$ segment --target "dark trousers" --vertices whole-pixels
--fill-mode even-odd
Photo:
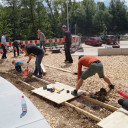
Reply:
[[[71,64],[73,61],[73,60],[71,56],[70,49],[71,43],[67,42],[65,44],[65,48],[64,46],[65,50],[65,56],[67,62],[68,60]]]
[[[118,102],[124,109],[128,110],[128,99],[119,99]]]
[[[19,56],[19,47],[18,46],[14,47],[17,49],[17,56]],[[14,50],[14,58],[16,56],[16,52],[15,54],[16,50],[14,48],[13,52]]]
[[[19,66],[15,66],[15,68],[17,72],[21,72],[22,71],[21,66],[17,65]]]
[[[44,50],[46,53],[45,45],[45,41],[40,41],[40,48],[42,48],[42,45]]]
[[[34,75],[35,73],[37,75],[39,72],[39,75],[43,75],[42,74],[41,64],[44,53],[42,49],[42,53],[36,56],[35,67]]]
[[[6,50],[4,45],[2,44],[1,46],[3,50],[3,52],[2,59],[6,58],[6,56],[7,50]]]

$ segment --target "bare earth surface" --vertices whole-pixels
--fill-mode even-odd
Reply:
[[[9,57],[5,60],[1,60],[0,58],[0,75],[9,81],[13,84],[25,94],[33,103],[42,114],[48,122],[53,128],[99,128],[96,122],[88,118],[84,115],[67,106],[59,106],[54,103],[47,100],[41,97],[31,93],[32,88],[29,87],[19,82],[19,80],[22,80],[37,88],[42,87],[46,84],[35,79],[29,76],[23,76],[23,73],[18,75],[14,69],[14,65],[11,64],[12,60],[23,60],[25,64],[21,69],[25,70],[27,63],[28,57],[23,54],[20,54],[20,56],[16,58],[13,58],[13,54],[8,52],[7,57]],[[116,87],[117,90],[121,90],[125,92],[126,93],[128,93],[128,60],[128,56],[99,56],[98,58],[101,60],[104,65],[104,72],[107,77],[109,77],[112,82]],[[43,64],[53,66],[74,72],[78,72],[77,71],[78,56],[73,56],[74,63],[72,64],[65,64],[64,62],[65,58],[63,50],[62,53],[54,54],[50,53],[52,52],[46,52],[49,54],[44,56],[43,60]],[[57,82],[59,82],[75,87],[76,83],[76,76],[70,73],[60,71],[55,69],[49,68],[46,67],[47,74],[42,78],[52,83]],[[112,112],[108,110],[97,105],[91,103],[80,98],[78,98],[68,102],[75,105],[101,118],[104,118],[111,114]],[[96,75],[91,77],[84,81],[84,85],[80,88],[85,91],[86,95],[90,95],[91,93],[95,93],[101,89],[99,88],[104,88],[108,91],[109,90],[107,84],[101,79],[99,79],[98,75]],[[107,96],[105,102],[111,105],[118,107],[120,107],[117,102],[117,101],[122,97],[115,92],[116,91],[111,91]],[[35,57],[33,57],[30,63],[29,68],[29,72],[33,71],[34,69]],[[85,70],[84,67],[83,70]]]

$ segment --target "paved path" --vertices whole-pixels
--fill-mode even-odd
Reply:
[[[102,48],[106,46],[109,47],[111,47],[111,45],[107,45],[103,44],[102,46],[96,47],[98,46],[94,46],[86,45],[84,42],[82,45],[84,52],[79,52],[79,51],[72,54],[73,55],[91,55],[98,56],[98,48]],[[120,47],[124,47],[122,48],[127,47],[128,49],[128,41],[120,41]]]
[[[28,98],[25,95],[25,99],[27,106],[27,111],[26,113],[22,113],[21,100],[21,96],[24,95],[22,92],[16,88],[16,87],[6,80],[4,78],[0,77],[0,104],[1,102],[0,109],[1,110],[0,117],[0,128],[51,128],[51,127],[44,118],[41,114]]]

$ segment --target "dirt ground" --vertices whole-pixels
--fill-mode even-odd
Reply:
[[[88,118],[84,115],[67,106],[59,106],[54,103],[47,100],[41,97],[36,95],[31,92],[32,88],[29,87],[19,82],[19,80],[22,80],[37,88],[46,85],[46,84],[35,79],[29,76],[23,76],[23,73],[18,75],[14,69],[14,65],[11,64],[12,60],[22,60],[24,61],[24,65],[21,69],[25,70],[27,63],[28,57],[23,54],[20,54],[20,56],[16,58],[13,58],[13,54],[8,52],[7,56],[8,58],[4,60],[0,60],[0,75],[9,81],[13,84],[25,94],[33,103],[42,114],[48,122],[53,128],[99,128],[96,122]],[[128,84],[127,86],[128,80],[128,69],[127,71],[128,65],[128,56],[99,56],[98,58],[101,60],[104,65],[104,72],[107,77],[109,77],[112,82],[116,87],[117,90],[121,90],[125,92],[126,93],[128,93]],[[49,51],[47,56],[46,54],[43,59],[43,64],[53,66],[74,72],[78,71],[77,70],[78,56],[73,56],[74,63],[72,64],[65,64],[64,61],[65,58],[64,53],[53,54]],[[59,82],[75,87],[76,83],[76,78],[78,77],[70,73],[64,72],[54,69],[46,67],[47,74],[42,78],[52,83],[57,82]],[[88,111],[101,118],[104,118],[111,114],[112,112],[108,110],[97,105],[91,103],[80,98],[79,98],[69,101],[69,102],[75,105],[84,110]],[[86,95],[94,94],[100,90],[100,88],[105,88],[108,92],[109,90],[107,84],[101,79],[99,79],[98,75],[96,75],[91,77],[84,81],[84,85],[80,88],[85,91]],[[117,102],[117,101],[122,97],[115,92],[115,91],[111,91],[111,92],[107,94],[105,102],[116,107],[120,107]],[[29,72],[33,71],[34,69],[35,57],[33,57],[30,63],[29,68]],[[85,70],[84,67],[83,70]]]

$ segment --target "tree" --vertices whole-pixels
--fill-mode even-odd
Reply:
[[[108,31],[109,33],[109,28],[111,27],[112,17],[112,15],[111,15],[106,7],[103,2],[98,2],[97,5],[97,10],[94,16],[93,22],[94,26],[94,27],[97,33],[98,31],[99,35],[100,33],[104,33],[105,34],[106,32],[106,35]]]
[[[127,24],[127,19],[126,15],[127,15],[125,3],[120,1],[121,0],[111,0],[109,10],[110,13],[113,17],[112,18],[112,24],[111,31],[117,32],[118,30],[118,32],[121,31],[126,30],[127,26],[126,28]]]

